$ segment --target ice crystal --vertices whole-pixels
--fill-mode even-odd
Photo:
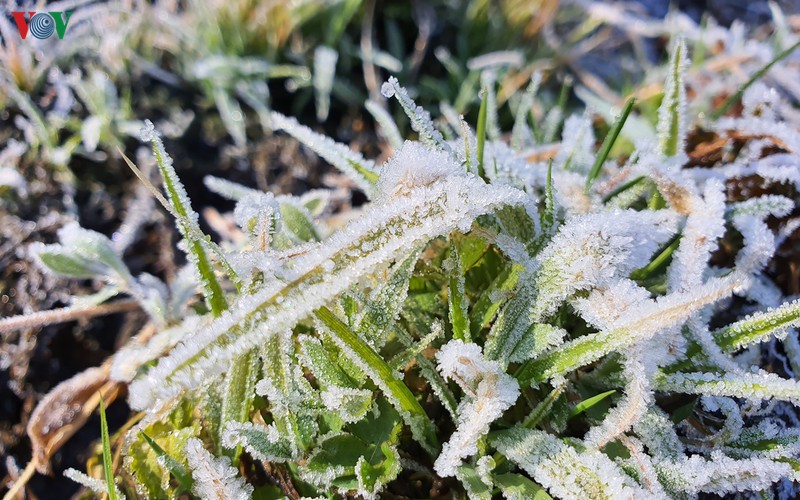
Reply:
[[[733,373],[721,378],[717,373],[700,372],[686,373],[675,373],[661,376],[657,381],[657,385],[660,390],[717,396],[726,396],[760,400],[779,399],[788,401],[795,405],[800,407],[800,381],[782,378],[772,373],[762,371],[755,373]]]
[[[621,278],[647,263],[659,245],[663,244],[672,233],[674,221],[668,212],[641,212],[629,210],[578,216],[567,220],[553,240],[537,257],[538,265],[536,276],[537,292],[532,313],[534,317],[541,318],[553,312],[559,303],[579,291],[610,285],[615,278]]]
[[[628,380],[625,390],[625,395],[607,415],[602,423],[598,426],[591,428],[584,438],[586,444],[597,448],[601,448],[627,431],[642,417],[654,400],[649,382],[648,371],[643,362],[643,352],[634,349],[626,353],[627,357],[624,364],[623,376]]]
[[[216,458],[204,448],[203,444],[199,439],[193,438],[187,442],[185,451],[194,481],[192,492],[204,500],[246,500],[250,498],[254,490],[252,486],[246,483],[243,478],[239,477],[237,469],[230,465],[230,459],[226,457]]]
[[[717,247],[717,240],[724,234],[724,226],[725,198],[722,184],[716,181],[710,181],[706,184],[703,197],[691,196],[688,205],[689,215],[683,230],[680,245],[674,255],[669,271],[667,284],[670,290],[688,290],[703,282],[703,275],[712,251]]]

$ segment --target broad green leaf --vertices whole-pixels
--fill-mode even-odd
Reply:
[[[185,467],[185,446],[189,439],[200,434],[200,422],[191,415],[190,403],[181,403],[165,421],[154,422],[141,431],[130,444],[127,452],[130,459],[126,464],[129,472],[133,475],[138,485],[149,498],[160,498],[167,494],[174,492],[170,485],[170,469],[157,452],[144,437],[145,435],[159,446],[167,456],[176,458],[181,465]]]
[[[320,238],[308,213],[289,203],[281,203],[280,208],[282,220],[286,228],[297,241],[304,242],[319,241]]]
[[[552,500],[552,497],[540,486],[528,478],[520,474],[509,473],[497,474],[492,476],[495,484],[499,487],[505,499],[510,500]]]
[[[353,379],[341,366],[341,360],[337,359],[338,349],[330,349],[323,346],[319,339],[306,335],[302,335],[299,339],[301,354],[300,361],[308,368],[309,368],[323,389],[331,386],[356,388],[360,387],[365,379],[363,375],[357,379]]]
[[[396,477],[400,470],[399,456],[396,449],[397,438],[401,429],[400,416],[385,400],[379,399],[376,404],[376,408],[362,420],[347,426],[348,433],[335,435],[321,441],[303,468],[305,476],[312,482],[331,483],[341,488],[356,490],[363,494],[372,495],[378,492],[383,486]]]
[[[358,484],[358,491],[369,494],[374,494],[382,490],[385,485],[396,478],[402,469],[400,461],[400,456],[396,447],[385,442],[380,445],[380,450],[384,458],[381,462],[374,464],[363,456],[358,461],[355,468],[355,473]]]
[[[43,264],[52,271],[65,276],[84,279],[102,277],[111,278],[125,282],[132,280],[128,270],[120,257],[114,250],[111,241],[103,234],[82,228],[76,223],[71,223],[58,230],[60,244],[46,245],[40,245],[35,249],[35,253]]]
[[[375,410],[364,419],[347,425],[347,430],[366,443],[377,444],[392,440],[396,432],[395,428],[400,420],[400,416],[390,403],[384,398],[377,398],[375,405]]]
[[[294,446],[289,437],[279,431],[276,425],[265,426],[261,424],[229,422],[226,426],[224,436],[226,445],[231,448],[241,446],[250,454],[258,460],[282,463],[291,461],[296,459],[297,455],[294,450]]]
[[[466,491],[468,498],[480,500],[491,500],[492,496],[492,485],[488,485],[482,480],[475,467],[465,464],[458,467],[456,471],[456,477],[460,480]]]
[[[90,279],[102,276],[107,272],[107,268],[93,261],[88,260],[75,255],[70,251],[66,249],[60,249],[51,248],[37,252],[37,256],[48,269],[58,274],[69,277],[83,279]]]
[[[190,473],[187,470],[179,461],[169,454],[157,443],[143,432],[140,431],[140,436],[154,451],[159,461],[175,478],[179,484],[179,488],[175,493],[187,492],[192,490],[193,480]]]
[[[356,481],[355,474],[355,467],[361,457],[370,455],[370,446],[351,434],[344,433],[327,438],[319,441],[317,449],[310,457],[304,467],[307,471],[321,478],[333,476],[333,484],[355,490]],[[308,473],[309,479],[313,482],[312,476]]]

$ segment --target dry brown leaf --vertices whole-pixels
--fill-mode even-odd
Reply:
[[[109,382],[110,364],[105,365],[88,369],[59,384],[42,399],[34,410],[27,427],[27,433],[32,443],[33,457],[38,473],[49,473],[49,459],[85,422],[97,406],[100,393],[107,403],[113,402],[123,385],[116,382]]]

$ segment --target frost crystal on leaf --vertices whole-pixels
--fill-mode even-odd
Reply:
[[[631,499],[648,497],[647,491],[639,486],[618,466],[604,454],[595,450],[579,451],[579,446],[574,447],[552,435],[542,431],[525,429],[517,427],[500,433],[493,441],[498,450],[519,465],[539,483],[559,498],[620,498]]]
[[[519,395],[519,387],[516,381],[502,370],[497,362],[485,360],[478,345],[457,340],[451,340],[436,355],[439,370],[443,377],[455,380],[465,393],[465,399],[459,404],[457,428],[443,448],[434,465],[435,470],[442,476],[453,476],[462,459],[477,453],[477,441],[488,432],[490,424],[502,415],[504,411],[513,405]]]
[[[665,211],[640,211],[627,210],[604,213],[589,214],[568,219],[551,242],[537,257],[536,287],[537,291],[532,313],[534,318],[542,318],[548,315],[563,301],[578,291],[611,284],[612,280],[624,277],[632,271],[646,264],[659,246],[665,242],[673,232],[674,218]]]
[[[800,188],[800,114],[792,105],[800,99],[800,84],[771,67],[780,48],[794,48],[792,28],[775,5],[775,40],[749,40],[744,25],[697,24],[676,11],[659,23],[629,12],[628,5],[576,2],[575,9],[616,28],[620,36],[672,37],[669,63],[642,76],[666,81],[656,120],[644,101],[622,126],[613,115],[622,98],[584,74],[574,92],[587,109],[572,110],[572,81],[543,78],[516,50],[457,60],[443,47],[432,50],[449,76],[445,86],[424,79],[407,90],[393,76],[380,88],[385,97],[397,99],[418,138],[404,141],[389,102],[369,101],[366,107],[383,129],[381,164],[295,120],[267,109],[265,75],[287,74],[290,91],[313,84],[318,120],[329,116],[331,93],[346,99],[335,73],[337,63],[350,67],[332,48],[294,43],[314,69],[274,66],[254,57],[210,56],[186,65],[208,92],[235,144],[244,144],[254,110],[262,126],[287,133],[344,173],[323,178],[332,189],[281,196],[208,176],[205,187],[236,203],[231,213],[202,212],[221,244],[201,232],[198,218],[153,123],[145,122],[140,138],[151,145],[167,196],[130,162],[133,171],[176,220],[189,263],[169,283],[148,274],[130,275],[122,256],[135,237],[110,239],[72,223],[58,231],[59,244],[32,244],[30,254],[56,275],[105,281],[101,292],[72,300],[73,307],[0,320],[1,333],[118,309],[105,302],[125,292],[149,314],[149,325],[105,363],[56,386],[31,415],[32,467],[42,470],[65,436],[88,417],[98,389],[126,383],[131,407],[145,416],[126,439],[123,484],[151,496],[192,494],[205,498],[240,498],[267,493],[258,474],[265,472],[284,493],[375,498],[416,470],[426,485],[454,475],[469,498],[536,498],[546,493],[561,498],[689,498],[702,495],[793,495],[800,465],[800,299],[793,295],[792,253],[798,227],[796,191]],[[29,144],[12,142],[0,155],[17,168],[40,148],[66,165],[74,147],[99,159],[116,128],[130,129],[89,108],[90,119],[62,128],[71,140],[47,130],[54,115],[68,116],[67,95],[57,88],[56,111],[40,117],[34,101],[7,84],[3,88],[23,112],[15,118]],[[364,16],[364,70],[402,66],[389,54],[369,49],[369,16]],[[411,98],[449,89],[452,83],[460,86],[435,119]],[[724,78],[714,78],[704,64],[714,59],[737,62]],[[67,475],[101,492],[105,485],[73,471]],[[479,112],[480,138],[464,119]],[[545,29],[547,43],[560,39],[560,30]],[[368,195],[364,204],[350,193],[354,186]],[[148,222],[147,215],[125,221],[137,227]],[[10,355],[0,349],[0,366],[9,364]],[[595,132],[610,130],[598,148]],[[514,117],[510,137],[500,127]],[[354,15],[348,2],[341,18]],[[206,307],[194,300],[201,289]]]
[[[253,486],[246,483],[243,478],[239,477],[237,469],[230,465],[230,459],[226,457],[216,458],[204,448],[203,443],[198,439],[192,438],[187,443],[185,452],[194,481],[192,492],[204,500],[249,500],[254,490]]]

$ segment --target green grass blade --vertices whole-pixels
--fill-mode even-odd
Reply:
[[[215,275],[213,268],[204,248],[204,242],[197,238],[194,231],[190,230],[188,226],[197,226],[197,215],[191,207],[189,198],[172,165],[172,161],[166,153],[162,144],[151,124],[151,129],[145,133],[145,137],[151,144],[158,168],[161,174],[169,201],[179,218],[177,222],[179,229],[188,243],[189,252],[199,273],[207,303],[216,317],[227,308],[227,304],[222,289]],[[148,132],[150,137],[146,137]]]
[[[677,235],[653,260],[644,267],[634,270],[630,275],[631,279],[639,281],[646,279],[652,276],[668,262],[672,255],[677,249],[680,243],[680,235]]]
[[[415,437],[428,452],[435,454],[439,446],[436,437],[434,424],[429,418],[409,388],[395,376],[393,371],[383,358],[353,332],[332,312],[326,306],[316,310],[315,314],[329,330],[335,343],[350,353],[358,364],[377,386],[383,390],[388,398],[398,406],[398,410],[403,415],[408,415],[409,424]]]
[[[477,126],[477,161],[478,175],[486,181],[484,162],[484,153],[486,138],[488,107],[488,89],[483,89],[481,92],[481,103],[479,111]]]
[[[599,175],[602,167],[618,137],[636,101],[634,97],[630,97],[627,101],[620,116],[614,126],[606,136],[599,152],[586,180],[585,191],[588,193],[593,183]]]
[[[720,107],[711,114],[712,120],[716,120],[722,117],[730,108],[733,104],[740,100],[746,90],[756,82],[766,75],[776,64],[785,59],[795,51],[800,45],[800,40],[780,53],[768,63],[751,76],[736,92],[728,97]]]
[[[201,231],[197,221],[198,216],[192,209],[188,202],[188,197],[174,170],[171,165],[171,161],[164,150],[160,140],[155,135],[155,131],[151,131],[154,141],[153,148],[157,162],[164,181],[165,188],[170,199],[166,199],[152,184],[129,158],[120,151],[123,159],[134,173],[153,195],[161,205],[175,217],[178,229],[189,244],[189,257],[194,263],[201,278],[205,297],[212,312],[218,315],[228,307],[221,287],[214,273],[213,267],[205,251],[206,247],[210,248],[217,258],[220,265],[237,288],[241,288],[241,282],[236,273],[225,257],[223,252]]]
[[[117,500],[116,488],[113,473],[112,456],[110,444],[109,433],[105,410],[105,406],[102,396],[100,400],[99,410],[101,422],[101,431],[103,458],[104,475],[110,500]]]
[[[567,386],[567,384],[561,384],[554,388],[531,412],[525,419],[523,422],[523,426],[530,429],[536,428],[543,419],[543,418],[549,414],[555,403],[561,395]]]
[[[696,311],[729,295],[735,287],[735,281],[723,279],[709,283],[689,292],[672,294],[663,298],[655,306],[617,327],[579,337],[549,351],[536,359],[525,362],[514,375],[523,388],[533,382],[542,382],[555,375],[563,374],[597,360],[614,351],[618,351],[645,339],[650,338],[660,331],[680,323],[690,317]]]
[[[793,327],[800,325],[800,300],[795,300],[768,311],[757,313],[749,317],[713,332],[716,343],[726,352],[734,352],[744,347],[764,340]]]
[[[659,138],[659,153],[665,157],[674,157],[684,145],[685,137],[685,120],[686,94],[684,84],[684,78],[686,55],[686,47],[683,39],[676,39],[672,46],[670,61],[670,71],[668,79],[665,85],[664,96],[662,103],[659,109],[659,120],[657,129]]]
[[[459,253],[459,244],[453,240],[451,255],[453,268],[449,277],[448,300],[449,316],[453,332],[453,338],[466,341],[470,341],[471,335],[468,311],[468,299],[465,293],[465,278],[462,271],[461,259]]]
[[[222,405],[221,422],[233,421],[241,423],[249,420],[251,404],[256,384],[258,356],[252,350],[235,360],[224,380],[225,384]]]
[[[611,390],[586,399],[582,401],[577,404],[571,409],[569,414],[569,418],[574,418],[605,399],[610,396],[616,393],[616,390]]]
[[[603,198],[603,203],[607,203],[612,199],[617,196],[631,188],[637,185],[641,182],[645,180],[645,176],[641,176],[636,178],[635,178],[614,190]]]
[[[553,161],[552,157],[548,164],[548,168],[545,191],[545,206],[542,212],[542,227],[544,235],[548,235],[555,222],[555,213],[554,194],[552,178]]]
[[[494,482],[499,488],[503,492],[504,498],[527,498],[533,500],[552,500],[552,498],[545,489],[523,475],[514,473],[505,473],[503,474],[493,475]]]

